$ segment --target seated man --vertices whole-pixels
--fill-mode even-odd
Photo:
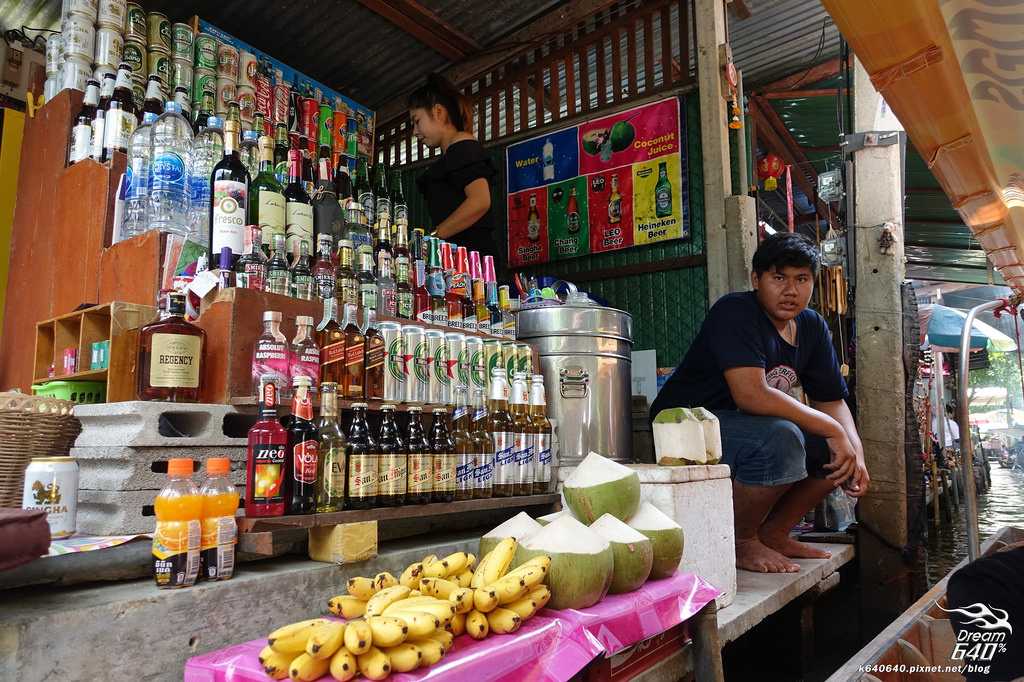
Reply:
[[[758,572],[797,572],[800,567],[788,558],[827,558],[829,553],[790,538],[789,530],[836,487],[844,486],[848,494],[859,497],[867,491],[869,479],[856,426],[845,400],[848,394],[824,319],[808,307],[819,265],[818,251],[809,239],[794,233],[777,233],[760,244],[753,258],[752,291],[725,295],[711,307],[693,344],[652,405],[651,418],[664,408],[702,406],[714,412],[720,420],[724,463],[732,467],[737,567]],[[801,399],[805,392],[809,405]]]

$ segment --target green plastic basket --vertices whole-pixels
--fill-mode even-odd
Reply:
[[[56,398],[80,404],[102,403],[106,401],[106,383],[91,381],[71,381],[55,380],[32,386],[33,392],[38,395]]]

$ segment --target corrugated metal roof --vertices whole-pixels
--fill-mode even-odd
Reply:
[[[23,26],[35,29],[54,30],[59,30],[61,5],[60,0],[0,0],[0,29],[4,30],[13,29],[19,29]],[[29,32],[31,38],[33,33]]]

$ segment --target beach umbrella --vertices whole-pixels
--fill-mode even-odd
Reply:
[[[935,351],[959,353],[960,341],[967,315],[964,311],[935,304],[927,304],[919,307],[919,320],[922,337],[921,342],[922,346],[929,346]],[[972,326],[970,338],[970,349],[975,350],[987,349],[991,352],[1008,352],[1018,350],[1014,340],[993,327],[975,318]]]

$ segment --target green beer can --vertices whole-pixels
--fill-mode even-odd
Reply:
[[[133,79],[145,78],[148,65],[147,58],[147,51],[144,44],[132,40],[124,42],[121,61],[129,65]]]
[[[505,365],[503,359],[501,343],[499,340],[489,339],[484,339],[483,344],[483,358],[486,375],[486,384],[489,391],[492,382],[493,370],[499,368],[504,369]]]
[[[144,9],[137,3],[129,2],[127,5],[127,14],[125,38],[126,43],[129,41],[141,43],[146,43],[148,38],[148,33],[147,16]]]
[[[172,47],[171,51],[174,58],[181,58],[188,59],[190,62],[193,55],[194,34],[190,25],[181,22],[172,24]]]
[[[194,39],[194,62],[197,73],[201,69],[215,72],[217,67],[217,41],[213,36],[205,33],[198,33]]]

